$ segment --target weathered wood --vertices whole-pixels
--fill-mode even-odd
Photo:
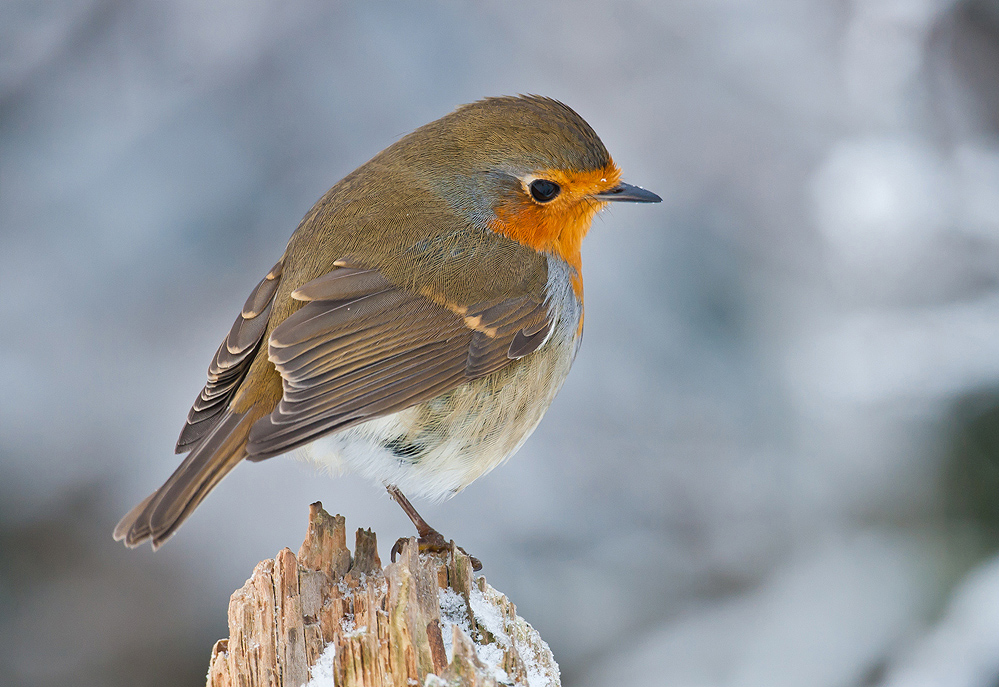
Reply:
[[[413,687],[489,687],[500,684],[551,687],[559,686],[559,670],[546,644],[517,613],[513,604],[474,573],[469,558],[454,546],[444,554],[420,554],[414,538],[405,545],[398,560],[382,568],[374,532],[358,529],[353,557],[347,548],[344,517],[329,515],[318,502],[311,505],[308,533],[296,557],[287,547],[274,559],[260,562],[245,585],[231,596],[228,615],[230,638],[219,640],[212,650],[207,682],[208,687],[325,687]]]

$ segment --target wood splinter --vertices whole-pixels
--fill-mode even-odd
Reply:
[[[391,685],[397,687],[491,687],[495,685],[521,685],[525,687],[558,687],[560,671],[546,643],[529,624],[517,615],[515,606],[481,577],[475,577],[469,557],[454,546],[447,552],[419,554],[415,537],[409,540],[396,561],[382,568],[373,531],[357,529],[353,557],[346,546],[345,518],[328,514],[318,502],[311,505],[308,533],[296,557],[288,547],[256,566],[250,579],[231,596],[228,614],[230,638],[218,640],[211,653],[207,687],[381,687]]]

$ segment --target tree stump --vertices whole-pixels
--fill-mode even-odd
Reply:
[[[529,687],[559,687],[559,669],[546,643],[517,613],[513,604],[474,573],[469,558],[454,545],[444,554],[419,554],[415,538],[408,541],[397,561],[382,568],[373,531],[358,529],[353,557],[347,547],[344,517],[329,515],[318,502],[311,506],[308,533],[297,555],[285,547],[275,558],[258,563],[246,584],[231,596],[228,613],[229,638],[218,640],[211,653],[207,687],[384,687],[440,687],[514,685]]]

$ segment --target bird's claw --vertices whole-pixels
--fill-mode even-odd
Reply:
[[[439,532],[434,531],[417,538],[418,549],[420,553],[445,553],[450,551],[453,542],[445,539]],[[397,540],[391,549],[390,556],[391,561],[395,562],[397,555],[401,554],[404,546],[410,539],[404,537]],[[473,571],[477,572],[482,569],[482,564],[480,560],[469,554],[461,547],[457,546],[458,550],[469,558]]]

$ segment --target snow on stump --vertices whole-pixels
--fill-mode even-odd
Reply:
[[[517,613],[511,601],[474,575],[469,557],[454,546],[445,554],[419,554],[415,538],[409,540],[398,560],[382,568],[373,531],[358,529],[353,557],[347,548],[344,517],[329,515],[318,502],[310,506],[309,531],[297,556],[285,547],[275,558],[258,563],[246,584],[231,596],[228,613],[229,638],[218,641],[212,651],[207,681],[208,687],[384,687],[491,687],[499,684],[532,687],[559,687],[559,669],[546,643]]]

